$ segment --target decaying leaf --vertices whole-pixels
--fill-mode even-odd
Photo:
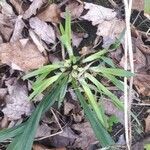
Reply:
[[[0,45],[0,57],[1,63],[6,64],[10,66],[14,69],[25,71],[27,71],[38,68],[42,66],[48,62],[47,58],[42,55],[37,48],[35,44],[34,44],[30,41],[27,39],[23,39],[19,41],[17,41],[14,43],[5,43]]]
[[[145,120],[145,132],[150,132],[150,114]]]
[[[11,36],[10,42],[14,42],[23,38],[22,35],[22,31],[25,25],[22,19],[22,16],[18,16],[16,19],[15,25],[12,37]]]
[[[108,101],[109,100],[104,100],[102,103],[105,110],[105,113],[108,115],[115,115],[123,125],[124,123],[124,112],[120,110],[117,109],[119,108],[115,108],[117,107],[113,105],[112,102]]]
[[[58,135],[57,135],[53,137],[51,137],[50,142],[52,146],[59,147],[65,147],[71,145],[69,146],[73,145],[73,144],[78,137],[78,135],[76,135],[70,127],[66,127],[62,130],[64,131]]]
[[[143,95],[144,96],[150,96],[150,75],[143,74],[139,74],[135,76],[134,79],[134,84],[139,94]]]
[[[55,23],[59,23],[60,21],[60,10],[56,4],[52,4],[47,7],[43,9],[45,10],[43,11],[39,14],[36,16],[42,21]]]
[[[85,149],[89,149],[91,145],[97,141],[93,131],[91,127],[90,123],[86,122],[85,123],[75,124],[72,126],[72,128],[80,133],[79,137],[77,138],[74,144],[74,147]]]
[[[0,31],[6,41],[10,41],[9,40],[12,34],[13,30],[11,27],[4,25],[0,25]]]
[[[84,5],[84,9],[88,10],[87,14],[86,14],[80,18],[93,22],[92,23],[93,25],[97,25],[101,23],[105,20],[110,21],[116,17],[117,13],[112,9],[106,8],[99,5],[94,4],[90,3],[84,3],[85,7]]]
[[[144,10],[144,0],[133,0],[132,3],[132,9],[136,9],[136,10],[140,11]]]
[[[54,45],[56,38],[55,33],[53,27],[49,25],[43,21],[42,22],[39,18],[35,17],[33,19],[32,17],[29,21],[31,27],[34,31],[39,37],[40,38],[46,42],[48,44],[53,43]]]
[[[84,5],[80,3],[79,3],[76,1],[70,1],[70,3],[66,6],[66,10],[70,12],[72,17],[72,19],[79,18],[81,15],[84,9]]]
[[[50,149],[40,144],[34,144],[33,146],[33,150],[68,150],[65,148],[54,148]]]
[[[10,0],[10,3],[14,6],[16,11],[17,11],[18,14],[22,14],[23,13],[22,4],[23,3],[22,0]]]
[[[42,123],[38,128],[37,130],[36,137],[36,138],[47,137],[49,136],[50,138],[51,134],[51,130],[52,130],[46,123]]]
[[[107,48],[114,42],[116,38],[119,38],[119,36],[123,31],[125,27],[125,22],[122,20],[120,20],[116,17],[117,13],[112,9],[106,8],[101,6],[90,3],[84,3],[85,5],[84,9],[88,10],[87,14],[86,14],[83,16],[81,16],[81,19],[85,19],[86,20],[91,21],[94,26],[97,25],[98,25],[97,33],[96,34],[103,37],[103,43],[104,43],[103,47]]]
[[[4,115],[6,115],[10,121],[13,120],[17,120],[21,118],[22,118],[23,115],[28,116],[30,115],[33,109],[33,106],[31,102],[29,101],[28,96],[28,91],[26,85],[21,81],[15,81],[12,85],[8,85],[8,93],[9,93],[6,97],[5,99],[6,103],[6,107],[4,107],[2,111],[3,111]]]
[[[46,3],[47,0],[33,0],[32,4],[30,6],[25,12],[23,16],[24,19],[28,19],[29,18],[33,15],[36,15],[37,10],[40,9],[43,4]]]

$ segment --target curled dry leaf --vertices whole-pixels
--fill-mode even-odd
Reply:
[[[14,43],[5,43],[0,45],[0,57],[1,63],[6,64],[10,66],[14,69],[25,71],[27,71],[38,68],[42,66],[48,62],[47,58],[42,55],[37,48],[35,44],[27,39],[23,39],[19,41],[17,41]]]
[[[56,4],[50,4],[52,5],[48,5],[48,7],[44,8],[44,11],[43,11],[39,14],[36,16],[41,20],[46,22],[59,23],[60,21],[60,10]]]
[[[56,38],[55,33],[53,27],[49,25],[43,21],[42,22],[39,18],[35,17],[33,19],[32,17],[29,21],[29,23],[31,27],[38,36],[48,44],[53,43],[54,45]]]
[[[28,90],[27,88],[22,81],[16,81],[12,84],[14,85],[8,85],[8,93],[10,93],[6,96],[5,101],[6,99],[6,108],[5,106],[2,110],[5,116],[6,115],[8,118],[8,120],[13,121],[13,120],[17,120],[21,118],[22,118],[23,115],[28,116],[30,115],[33,109],[33,106],[31,102],[29,101],[28,96]]]
[[[29,18],[33,15],[36,15],[37,10],[40,9],[43,4],[47,2],[47,0],[33,0],[32,4],[30,6],[25,12],[23,16],[24,19],[28,19]]]

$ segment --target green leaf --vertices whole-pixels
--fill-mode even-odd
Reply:
[[[100,142],[101,146],[104,147],[110,146],[115,144],[115,143],[109,134],[105,129],[99,120],[95,115],[95,113],[93,114],[92,110],[91,110],[86,102],[85,98],[84,97],[81,93],[78,88],[78,85],[76,83],[75,78],[72,83],[75,90],[76,95],[81,104],[82,107],[84,111],[86,116],[90,123],[97,138]]]
[[[50,72],[45,72],[47,73],[44,73],[40,75],[36,78],[36,80],[32,85],[32,89],[34,89],[38,86],[42,84],[44,79],[46,78],[49,73]]]
[[[104,49],[100,51],[89,56],[82,60],[83,63],[87,63],[88,62],[93,61],[100,58],[100,57],[108,52],[108,50]]]
[[[119,87],[117,88],[123,91],[124,91],[124,86],[122,82],[114,76],[110,74],[103,73],[102,75],[107,78],[117,87]]]
[[[121,69],[116,68],[112,68],[98,67],[91,67],[90,70],[91,70],[98,73],[103,73],[110,74],[115,76],[124,77],[130,77],[134,75],[134,74],[128,71]]]
[[[92,82],[94,83],[92,84],[95,84],[100,91],[104,91],[102,92],[111,99],[114,104],[115,105],[120,109],[124,110],[122,109],[124,109],[124,105],[123,104],[117,97],[118,96],[116,96],[111,92],[102,84],[94,77],[88,73],[86,73],[85,76],[86,77]]]
[[[115,68],[115,66],[112,60],[113,59],[111,59],[107,57],[103,56],[99,58],[101,59],[106,63],[112,67]]]
[[[34,86],[34,90],[29,97],[30,100],[34,98],[36,96],[40,94],[48,87],[53,83],[59,78],[61,74],[57,74],[59,75],[56,75],[47,79],[44,80],[41,84],[42,85],[38,85]]]
[[[44,66],[37,70],[33,71],[30,73],[29,73],[23,77],[23,80],[30,78],[37,75],[49,72],[50,74],[50,72],[59,68],[64,67],[62,65],[58,64],[51,64],[53,65],[48,65]]]
[[[88,85],[84,79],[83,78],[80,82],[80,83],[82,86],[84,90],[84,91],[86,94],[88,98],[88,100],[96,114],[98,118],[101,122],[103,126],[107,128],[108,127],[105,114],[104,113],[100,108],[98,104],[95,99],[94,95],[93,95],[91,90],[90,89]]]

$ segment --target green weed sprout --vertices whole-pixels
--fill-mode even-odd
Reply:
[[[49,92],[48,93],[39,104],[28,120],[20,125],[13,128],[7,129],[0,131],[0,142],[13,137],[12,143],[8,146],[7,150],[31,150],[34,139],[41,115],[49,109],[53,104],[57,102],[59,108],[63,101],[67,91],[68,86],[71,86],[75,93],[85,113],[86,118],[88,119],[94,131],[97,138],[100,142],[102,147],[110,146],[115,144],[115,143],[107,131],[109,127],[108,117],[106,116],[101,102],[97,102],[97,95],[103,95],[109,97],[112,102],[118,109],[123,110],[123,102],[119,100],[117,96],[113,94],[110,90],[101,83],[98,79],[102,77],[106,78],[114,84],[118,89],[123,90],[123,86],[122,82],[117,77],[129,77],[133,75],[132,73],[124,70],[116,68],[111,59],[106,57],[105,54],[109,52],[109,50],[105,49],[85,57],[81,57],[81,59],[76,59],[79,57],[74,55],[72,46],[71,41],[71,17],[68,12],[66,14],[65,28],[60,23],[61,41],[65,47],[69,57],[66,59],[57,63],[52,64],[44,66],[24,76],[23,79],[25,80],[32,77],[36,77],[36,81],[34,82],[32,87],[33,91],[29,97],[31,101],[37,96],[48,88]],[[95,67],[95,61],[97,65]]]

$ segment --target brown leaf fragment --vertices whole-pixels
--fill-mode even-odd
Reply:
[[[42,66],[48,62],[47,58],[42,55],[37,48],[35,44],[32,42],[26,39],[21,39],[23,40],[17,41],[14,43],[5,43],[0,45],[0,57],[1,63],[6,64],[10,66],[14,69],[25,71],[27,71],[38,68]]]
[[[132,9],[136,9],[136,10],[140,11],[144,10],[144,0],[133,0],[132,3]]]
[[[36,15],[37,10],[40,9],[43,4],[47,2],[47,0],[33,0],[32,4],[30,6],[25,12],[23,16],[24,19],[28,19],[29,18],[33,15]]]
[[[3,40],[0,34],[0,44],[4,43],[3,42]]]
[[[68,150],[65,148],[54,148],[50,149],[44,146],[45,145],[38,144],[34,144],[33,146],[33,150]]]
[[[10,0],[10,3],[14,6],[16,11],[17,11],[18,14],[22,14],[23,13],[22,4],[23,3],[22,0]]]
[[[15,25],[12,37],[11,36],[10,42],[14,42],[23,38],[22,35],[22,31],[25,25],[22,19],[22,16],[18,16],[16,19]]]
[[[4,25],[0,25],[0,31],[6,41],[10,41],[9,40],[12,34],[13,30],[11,27]]]
[[[22,115],[29,116],[33,110],[33,106],[31,102],[29,101],[28,96],[28,90],[26,86],[22,81],[15,81],[12,85],[8,85],[8,91],[9,95],[7,95],[6,99],[5,97],[6,104],[6,108],[5,106],[2,110],[5,116],[6,115],[8,118],[8,120],[13,121],[13,120],[17,120],[23,117],[22,116]]]
[[[80,3],[79,3],[76,1],[70,1],[70,3],[66,6],[66,10],[70,11],[72,18],[75,19],[80,17],[84,9],[84,5]]]
[[[150,132],[150,114],[145,120],[145,130],[146,134],[148,132]]]
[[[72,128],[80,133],[79,138],[77,138],[74,144],[74,147],[79,147],[83,149],[89,149],[91,145],[97,141],[97,140],[93,131],[89,122],[84,122],[86,123],[82,123],[74,124],[72,127]]]
[[[134,84],[139,94],[143,95],[144,96],[150,96],[150,75],[143,74],[139,74],[135,76],[134,79]]]
[[[93,21],[92,22],[93,25],[97,25],[101,23],[105,20],[109,21],[110,20],[114,19],[116,17],[117,13],[112,9],[106,8],[99,5],[94,4],[90,3],[86,3],[85,1],[84,5],[84,9],[88,10],[88,12],[83,16],[81,18],[89,21]]]
[[[46,22],[59,23],[60,21],[60,10],[56,4],[50,4],[52,5],[48,5],[48,7],[44,8],[44,11],[43,11],[36,16],[41,20]]]
[[[53,27],[49,25],[43,21],[42,21],[38,18],[36,17],[34,17],[30,19],[29,22],[29,23],[31,27],[34,31],[39,37],[39,38],[43,40],[48,44],[53,43],[54,45],[56,38],[56,37]]]

